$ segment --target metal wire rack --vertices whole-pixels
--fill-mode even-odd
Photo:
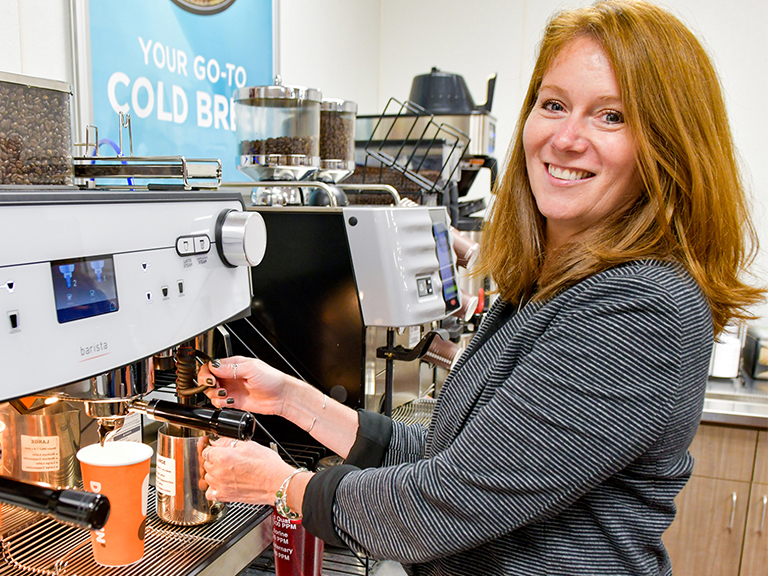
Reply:
[[[468,135],[448,124],[436,122],[435,116],[417,104],[407,100],[402,102],[391,97],[382,114],[376,121],[363,148],[365,154],[358,174],[352,177],[361,183],[391,184],[388,175],[393,171],[400,174],[424,194],[443,193],[450,183],[458,179],[460,163],[468,148],[470,140]],[[348,179],[348,185],[351,189],[355,185]]]

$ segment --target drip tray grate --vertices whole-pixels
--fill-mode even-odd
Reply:
[[[123,567],[104,567],[95,563],[91,550],[89,531],[65,525],[50,518],[8,505],[2,505],[2,525],[0,532],[3,559],[0,563],[0,575],[79,576],[106,574],[113,576],[146,576],[156,574],[164,576],[186,575],[194,571],[207,561],[212,561],[225,551],[224,543],[231,543],[234,537],[259,524],[271,514],[271,508],[237,503],[228,503],[226,513],[215,522],[193,527],[172,526],[161,521],[155,511],[155,489],[150,486],[144,556],[139,562]]]

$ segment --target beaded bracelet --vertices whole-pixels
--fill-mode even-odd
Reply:
[[[295,512],[291,511],[287,503],[287,493],[290,482],[292,478],[300,473],[309,472],[307,468],[302,467],[295,470],[285,479],[276,493],[275,508],[280,515],[289,519],[297,519],[301,518],[301,515]]]

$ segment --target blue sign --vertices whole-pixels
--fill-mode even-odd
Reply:
[[[89,11],[94,123],[98,127],[103,156],[115,155],[119,134],[119,112],[130,114],[134,156],[184,156],[188,158],[217,158],[222,160],[224,181],[241,181],[246,179],[236,168],[239,160],[232,95],[237,89],[246,86],[272,85],[273,79],[272,0],[89,0]],[[127,134],[124,130],[123,153],[129,155]]]

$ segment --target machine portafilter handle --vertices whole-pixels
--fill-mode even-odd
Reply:
[[[254,435],[256,427],[256,421],[254,416],[248,412],[232,409],[223,409],[201,406],[184,405],[169,401],[154,399],[147,402],[142,400],[136,400],[131,403],[131,409],[141,412],[151,418],[190,428],[201,430],[225,437],[246,441],[250,440]]]
[[[32,511],[50,516],[58,520],[80,527],[91,530],[100,530],[105,524],[110,514],[110,504],[107,498],[101,494],[68,489],[52,489],[5,477],[0,476],[0,501]]]

